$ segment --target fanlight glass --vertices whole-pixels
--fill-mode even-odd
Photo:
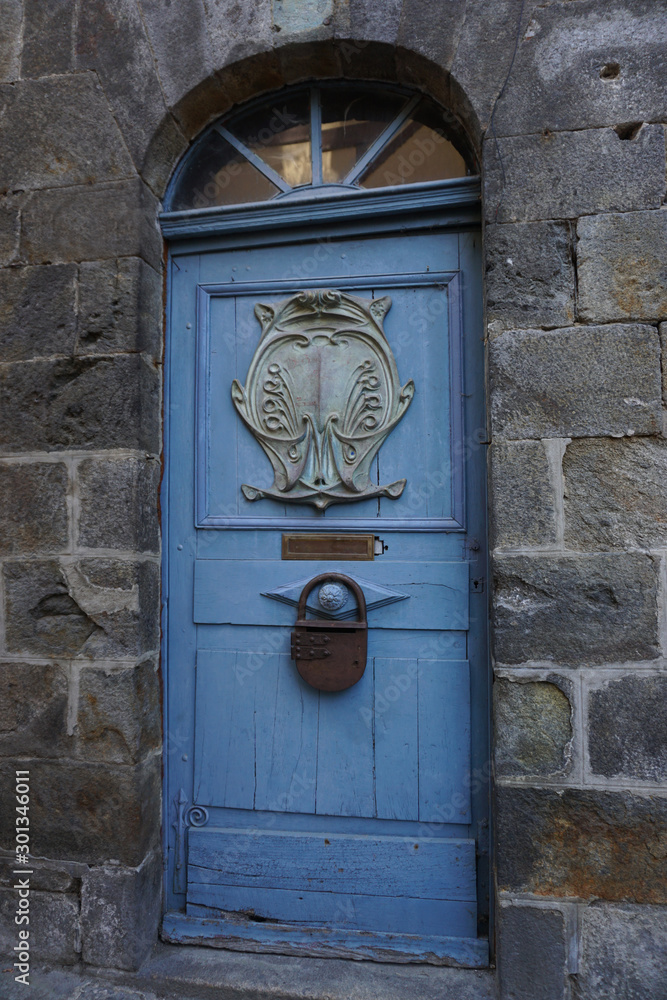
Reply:
[[[473,172],[464,135],[453,118],[429,98],[399,88],[335,83],[291,88],[235,111],[214,123],[195,144],[172,180],[167,200],[167,210],[178,211],[229,206],[321,192],[370,189],[465,177]]]

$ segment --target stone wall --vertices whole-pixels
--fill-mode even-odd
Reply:
[[[194,135],[234,103],[307,77],[388,79],[422,88],[460,116],[483,162],[491,456],[495,686],[497,926],[502,995],[520,1000],[663,996],[666,924],[665,782],[667,767],[665,597],[667,443],[663,434],[667,368],[661,369],[660,339],[667,341],[665,166],[665,9],[653,0],[384,0],[0,0],[0,337],[2,341],[0,459],[2,598],[0,765],[3,803],[9,800],[15,767],[31,770],[36,938],[43,957],[59,962],[135,968],[156,937],[160,903],[159,512],[163,246],[155,218],[168,176]],[[13,943],[11,875],[12,814],[1,812],[3,945]]]
[[[666,884],[667,676],[665,670],[666,444],[659,322],[667,311],[664,128],[667,100],[658,83],[667,62],[654,46],[667,27],[659,3],[551,4],[530,11],[506,91],[496,106],[492,136],[485,139],[487,308],[491,420],[491,511],[494,558],[494,703],[499,966],[503,995],[518,999],[665,996]]]

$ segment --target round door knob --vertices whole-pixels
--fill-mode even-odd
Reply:
[[[320,606],[325,610],[331,612],[339,611],[347,602],[349,595],[348,588],[343,584],[335,582],[331,582],[322,584],[318,592],[318,598]]]

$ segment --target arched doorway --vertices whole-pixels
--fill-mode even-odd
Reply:
[[[486,510],[478,179],[464,133],[431,99],[398,87],[333,82],[292,88],[247,105],[208,128],[174,175],[161,225],[170,243],[167,357],[164,529],[167,908],[162,931],[167,939],[277,952],[484,965],[488,957],[488,683],[485,586]],[[300,595],[310,581],[321,577],[304,604],[311,617],[290,643]],[[364,633],[368,655],[348,646]],[[369,628],[354,631],[353,621],[365,617]]]

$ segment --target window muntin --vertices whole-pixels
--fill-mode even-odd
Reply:
[[[311,125],[310,98],[309,92],[301,92],[278,103],[266,104],[252,110],[238,113],[229,123],[222,126],[278,175],[291,188],[312,184]]]
[[[322,93],[322,141],[322,178],[324,183],[342,183],[358,162],[407,104],[407,98],[402,94],[360,91],[358,87],[339,87]]]
[[[176,210],[196,209],[268,200],[280,192],[280,188],[251,163],[215,130],[210,130],[200,140],[195,156],[188,157],[178,176],[178,183],[171,196],[171,209]]]
[[[362,188],[374,188],[404,184],[425,182],[465,176],[467,172],[465,160],[453,144],[444,136],[441,125],[439,109],[430,101],[422,100],[411,115],[405,120],[393,137],[386,142],[359,179]]]
[[[343,83],[296,87],[259,100],[216,121],[195,144],[170,184],[166,209],[173,211],[220,207],[260,202],[296,194],[371,189],[464,177],[472,173],[464,155],[465,144],[462,134],[453,135],[452,118],[431,99],[396,88]]]

